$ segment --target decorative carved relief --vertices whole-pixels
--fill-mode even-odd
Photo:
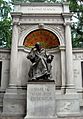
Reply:
[[[51,29],[52,32],[52,29],[53,29],[53,31],[55,31],[55,34],[57,30],[57,33],[59,33],[59,34],[62,37],[62,39],[64,39],[64,26],[63,25],[55,25],[53,24],[51,25],[49,24],[48,26],[47,24],[44,24],[45,28],[47,28],[48,30]],[[36,24],[33,24],[33,25],[31,24],[31,25],[27,25],[25,24],[25,25],[21,25],[19,26],[19,30],[18,31],[19,31],[19,40],[21,37],[22,36],[22,33],[26,32],[27,30],[35,27],[39,29],[38,25],[39,26],[39,23]],[[28,35],[28,34],[27,34]],[[56,35],[56,34],[55,35]],[[64,41],[63,42],[64,42]]]
[[[79,54],[76,53],[74,54],[73,55],[73,60],[83,60],[83,53],[77,53]]]
[[[62,109],[61,107],[59,111],[62,112],[71,110],[72,106],[72,102],[64,102]]]
[[[20,23],[23,23],[21,24],[26,23],[26,24],[29,23],[27,24],[32,23],[37,23],[41,22],[46,23],[53,23],[51,24],[56,23],[63,23],[63,19],[61,17],[47,16],[48,17],[42,16],[34,16],[36,17],[32,16],[30,17],[26,18],[28,17],[22,18],[20,19]]]
[[[55,29],[55,32],[57,30],[61,35],[63,38],[64,40],[64,34],[65,30],[64,32],[64,26],[62,25],[47,25],[50,27],[54,29]]]
[[[10,55],[9,54],[5,54],[1,53],[0,56],[0,60],[9,60],[10,59]]]
[[[31,27],[32,27],[32,25],[28,25],[24,24],[26,25],[20,25],[18,28],[19,34],[18,32],[19,38],[21,37],[21,33],[25,31]]]
[[[24,31],[30,27],[32,25],[20,25],[19,29],[20,27],[20,33]]]

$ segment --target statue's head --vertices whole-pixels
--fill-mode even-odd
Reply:
[[[40,42],[37,42],[35,45],[35,46],[39,52],[41,50],[41,46]]]

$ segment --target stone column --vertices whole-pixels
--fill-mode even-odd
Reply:
[[[21,87],[19,83],[17,73],[18,75],[18,22],[14,22],[13,26],[12,41],[11,55],[10,70],[10,78],[9,87],[7,89],[5,95],[4,93],[3,104],[3,114],[1,115],[6,115],[4,116],[8,118],[8,115],[10,118],[10,116],[14,117],[18,116],[18,118],[23,117],[25,115],[26,101],[26,87]]]
[[[17,78],[17,56],[18,50],[17,52],[18,40],[18,27],[16,23],[14,23],[13,26],[12,38],[12,42],[11,55],[10,69],[10,85],[11,85],[14,84],[12,85],[16,84]]]
[[[63,95],[65,92],[66,79],[65,74],[65,48],[64,47],[60,47],[61,57],[61,79],[62,83],[61,92]]]
[[[73,69],[72,56],[72,49],[71,36],[71,31],[70,24],[68,23],[66,23],[65,28],[65,35],[66,49],[66,74],[67,84],[67,88],[70,89],[74,89],[74,82],[73,73]]]

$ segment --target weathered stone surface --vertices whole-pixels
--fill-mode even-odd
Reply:
[[[83,119],[83,117],[68,117],[58,118],[58,117],[55,119]],[[25,119],[22,117],[0,117],[0,119]]]
[[[59,95],[56,94],[55,99],[56,97],[56,108],[57,116],[60,117],[65,117],[70,116],[68,117],[75,116],[80,116],[81,115],[80,112],[79,102],[79,98],[78,94],[73,94],[75,93],[71,94]]]
[[[25,116],[26,108],[26,87],[22,88],[24,87],[15,87],[11,88],[8,88],[6,91],[5,96],[4,94],[3,105],[3,109],[2,116],[5,117],[9,116],[13,117],[16,116],[14,117],[20,116],[21,117]]]
[[[27,116],[24,118],[27,119],[32,117],[33,118],[37,117],[35,118],[39,118],[38,117],[42,119],[42,118],[46,117],[44,118],[50,117],[48,118],[53,117],[55,117],[55,83],[53,82],[31,82],[33,83],[29,83],[27,86]]]

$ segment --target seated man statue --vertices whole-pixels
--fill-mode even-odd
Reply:
[[[31,80],[50,80],[51,78],[51,67],[52,69],[51,63],[53,59],[54,56],[52,55],[47,54],[46,50],[43,48],[41,48],[41,45],[38,41],[33,48],[31,50],[27,57],[32,63],[32,64],[29,71],[29,76]]]

